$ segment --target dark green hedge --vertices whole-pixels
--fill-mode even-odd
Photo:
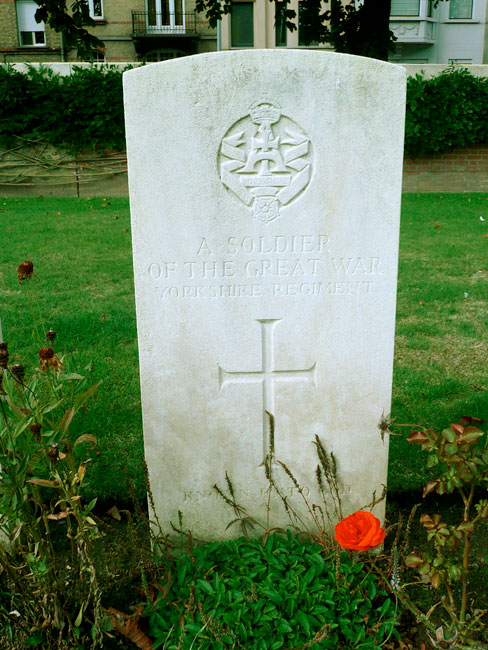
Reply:
[[[9,147],[16,143],[16,136],[32,139],[41,139],[55,146],[72,152],[98,148],[123,150],[125,146],[122,89],[122,71],[109,67],[75,68],[73,75],[62,77],[46,67],[38,69],[31,67],[26,75],[6,66],[0,68],[0,146]]]
[[[405,141],[405,154],[416,155],[447,151],[452,148],[488,143],[488,78],[476,78],[465,69],[448,68],[441,74],[427,81],[420,75],[408,78]]]
[[[27,75],[8,67],[0,67],[0,146],[11,146],[18,136],[44,140],[57,147],[73,151],[101,148],[122,150],[125,146],[122,94],[122,73],[117,69],[106,66],[99,68],[76,68],[72,75],[63,78],[47,68],[29,68]],[[446,151],[455,147],[488,143],[488,78],[475,78],[465,69],[449,69],[429,81],[418,75],[408,79],[405,151],[409,156]]]

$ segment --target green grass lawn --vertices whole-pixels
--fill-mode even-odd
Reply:
[[[44,326],[57,330],[56,350],[66,354],[71,369],[104,381],[74,433],[91,432],[99,439],[87,483],[88,496],[126,499],[125,468],[139,496],[145,494],[142,467],[143,450],[128,199],[13,198],[0,200],[0,317],[13,362],[25,363],[28,368],[38,364],[38,346],[35,341],[27,294],[31,293],[45,318]],[[444,427],[464,414],[488,419],[488,363],[487,314],[488,292],[488,196],[483,194],[462,195],[407,195],[403,196],[395,367],[392,414],[396,422]],[[421,452],[403,440],[409,429],[392,428],[403,435],[392,439],[389,484],[392,491],[420,487],[425,479]],[[28,259],[35,263],[35,279],[20,286],[16,274],[18,263]]]
[[[412,423],[444,428],[465,414],[488,419],[488,236],[488,196],[484,194],[412,195],[403,196],[401,226],[396,336],[392,413],[396,423]],[[424,456],[417,445],[409,445],[404,437],[392,438],[390,450],[389,485],[392,490],[415,488],[424,482],[426,475],[423,471]]]

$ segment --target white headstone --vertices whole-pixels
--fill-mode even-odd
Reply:
[[[405,71],[402,67],[366,58],[322,52],[254,50],[200,55],[140,68],[124,73],[125,104],[145,449],[156,509],[164,526],[177,522],[180,509],[184,523],[197,537],[216,538],[241,532],[239,527],[224,531],[234,514],[213,489],[214,482],[225,488],[225,471],[230,475],[238,502],[263,523],[266,519],[267,491],[264,462],[269,449],[267,410],[275,416],[274,455],[290,467],[312,502],[318,499],[315,484],[316,454],[311,442],[316,434],[335,456],[344,490],[345,515],[363,507],[387,480],[387,438],[383,442],[377,424],[390,411],[405,98]],[[275,468],[277,482],[307,519],[306,508],[283,469]],[[288,516],[273,497],[269,524],[287,526]]]

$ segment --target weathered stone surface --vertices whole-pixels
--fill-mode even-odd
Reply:
[[[274,454],[291,468],[311,502],[319,503],[315,479],[317,460],[312,441],[317,434],[336,458],[343,491],[345,515],[366,505],[386,481],[387,440],[382,441],[377,424],[390,408],[403,138],[405,71],[400,67],[361,57],[306,51],[239,51],[188,57],[124,73],[129,174],[145,444],[156,508],[165,528],[183,512],[184,525],[200,537],[213,538],[240,533],[239,527],[224,530],[235,514],[212,489],[215,482],[224,487],[227,470],[239,503],[266,525],[287,525],[289,517],[273,495],[267,523],[267,482],[263,464],[270,447],[267,410],[275,415]],[[282,468],[273,468],[277,483],[305,520],[310,520],[305,504]]]

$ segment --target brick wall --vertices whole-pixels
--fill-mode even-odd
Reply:
[[[477,191],[488,192],[488,145],[474,146],[476,147],[454,149],[447,153],[405,158],[403,176],[403,192],[473,192]]]
[[[16,14],[15,2],[12,0],[0,0],[0,55],[9,48],[13,48],[18,46],[18,38]]]
[[[0,196],[36,196],[40,194],[47,196],[94,196],[103,195],[124,196],[128,195],[125,152],[111,152],[106,155],[99,153],[89,153],[83,158],[76,160],[51,148],[41,147],[43,156],[32,150],[0,151]],[[488,192],[488,145],[456,149],[448,153],[411,158],[407,157],[404,162],[403,192]]]

